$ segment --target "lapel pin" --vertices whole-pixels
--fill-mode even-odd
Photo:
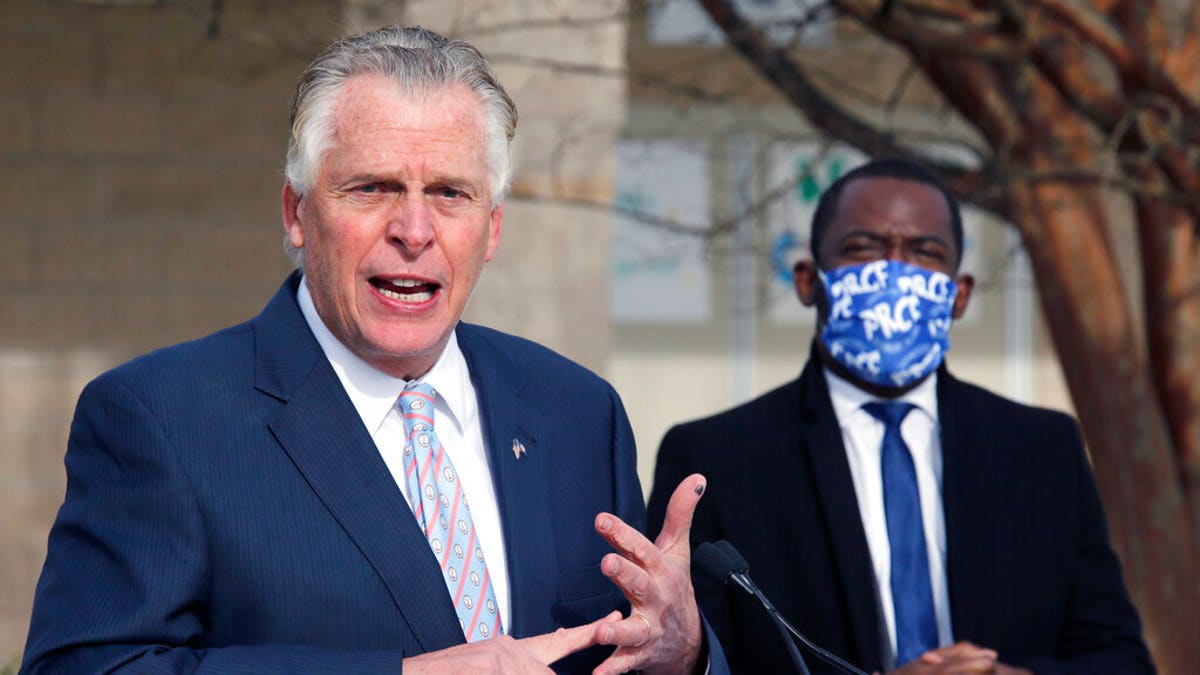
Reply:
[[[512,443],[512,451],[515,458],[519,459],[526,454],[526,448],[517,438],[513,438]]]

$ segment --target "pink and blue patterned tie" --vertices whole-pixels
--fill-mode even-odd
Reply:
[[[904,666],[927,651],[938,647],[938,635],[917,478],[911,453],[901,434],[900,424],[915,406],[901,402],[869,402],[861,408],[885,424],[881,453],[881,463],[886,523],[891,555],[891,586],[895,620],[897,652],[896,667]]]
[[[434,410],[435,392],[429,384],[412,382],[401,394],[399,403],[404,419],[407,438],[404,453],[407,485],[417,523],[421,526],[438,561],[467,642],[482,640],[501,634],[503,630],[494,592],[461,483],[449,457],[434,431]]]

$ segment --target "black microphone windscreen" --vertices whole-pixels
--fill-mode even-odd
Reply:
[[[732,566],[732,572],[748,573],[749,569],[749,564],[732,544],[725,540],[716,541],[716,546],[720,548]]]
[[[730,560],[727,553],[719,546],[710,542],[705,542],[695,549],[692,554],[692,567],[706,576],[723,583],[736,571],[734,561]]]

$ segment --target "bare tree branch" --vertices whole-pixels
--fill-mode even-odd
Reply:
[[[981,170],[971,170],[922,156],[899,143],[893,134],[880,132],[836,104],[815,87],[802,68],[798,67],[788,54],[771,45],[763,33],[748,23],[735,11],[727,0],[700,0],[701,4],[726,34],[734,48],[759,67],[765,78],[779,90],[816,126],[832,136],[840,139],[874,156],[901,156],[915,159],[935,167],[964,195],[985,195],[980,186],[986,182],[986,173]],[[979,205],[990,210],[999,208],[999,204],[986,202]]]
[[[1188,13],[1183,31],[1183,42],[1165,59],[1165,70],[1193,100],[1200,100],[1200,3],[1190,2],[1188,6]]]
[[[899,42],[922,45],[929,50],[942,52],[948,55],[967,56],[983,60],[1010,61],[1022,58],[1027,48],[1024,43],[993,31],[999,17],[996,13],[980,13],[969,15],[952,23],[947,21],[937,22],[922,21],[920,13],[910,14],[908,9],[931,9],[924,3],[896,3],[892,11],[884,13],[885,0],[837,0],[837,6],[864,23]]]
[[[1109,134],[1125,119],[1131,115],[1126,100],[1117,93],[1106,89],[1102,82],[1088,66],[1086,54],[1078,42],[1060,37],[1048,37],[1040,41],[1031,55],[1033,62],[1038,69],[1073,108],[1090,119]]]
[[[1080,4],[1071,0],[1028,0],[1070,27],[1074,33],[1099,49],[1106,55],[1125,81],[1136,81],[1147,91],[1161,96],[1178,106],[1183,115],[1195,118],[1198,112],[1194,103],[1176,84],[1162,67],[1147,58],[1148,54],[1141,50],[1131,48],[1127,35],[1123,35],[1104,19]]]

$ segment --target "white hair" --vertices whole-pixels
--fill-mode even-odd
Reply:
[[[382,75],[393,80],[407,92],[414,95],[455,85],[464,85],[478,96],[483,108],[487,147],[486,160],[493,209],[501,203],[508,190],[511,177],[510,142],[514,136],[517,119],[516,107],[479,51],[467,42],[450,39],[422,28],[393,26],[340,39],[332,44],[308,66],[302,75],[292,104],[291,127],[285,170],[285,178],[298,195],[304,195],[314,184],[322,157],[333,137],[333,109],[336,98],[347,81],[358,75]],[[303,268],[303,253],[284,236],[285,248],[297,268]]]

